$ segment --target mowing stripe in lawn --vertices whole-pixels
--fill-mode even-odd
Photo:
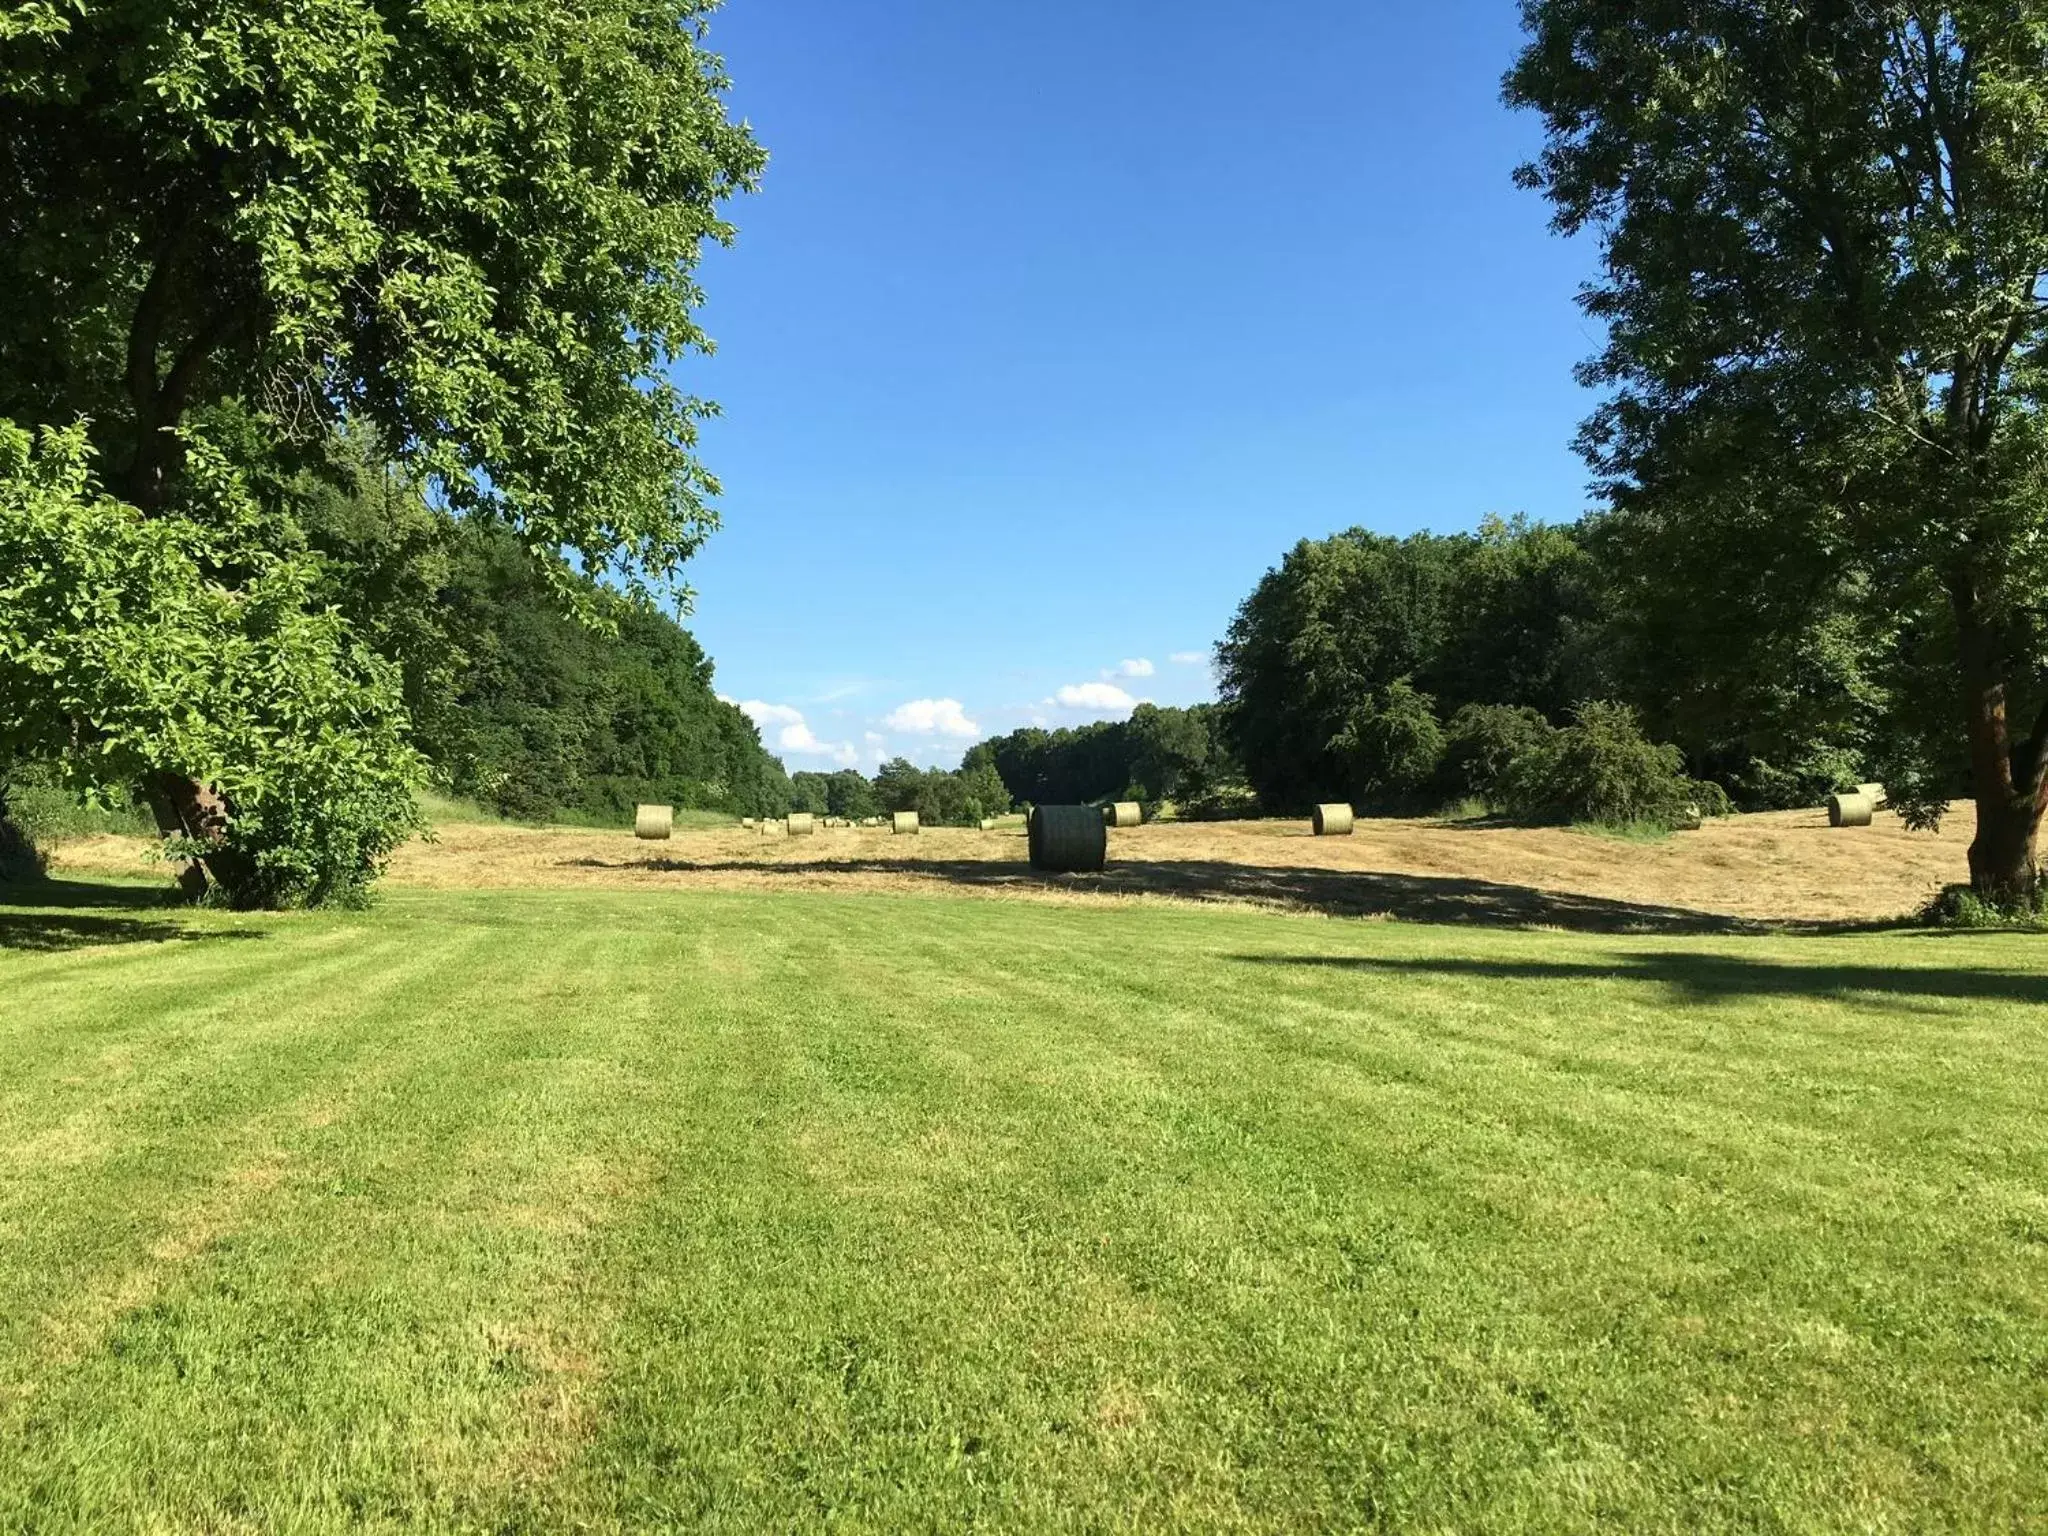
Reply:
[[[1622,938],[1321,920],[1244,911],[818,893],[394,892],[370,914],[262,916],[93,907],[137,927],[65,928],[66,908],[0,964],[0,1526],[336,1529],[1186,1528],[1755,1529],[2022,1526],[2048,1501],[2047,976],[2028,937]]]

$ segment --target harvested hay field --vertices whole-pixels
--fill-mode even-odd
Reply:
[[[1942,884],[1966,878],[1965,850],[1974,826],[1969,806],[1957,806],[1938,834],[1908,832],[1895,814],[1880,812],[1871,828],[1832,830],[1822,809],[1711,820],[1699,831],[1648,843],[1578,830],[1363,818],[1350,838],[1315,838],[1306,820],[1155,824],[1112,832],[1108,868],[1100,874],[1049,877],[1029,870],[1023,831],[926,828],[916,841],[893,838],[887,828],[831,827],[799,841],[767,840],[738,827],[679,827],[673,840],[653,848],[620,831],[469,824],[440,826],[435,842],[410,844],[393,862],[391,884],[428,889],[654,886],[685,889],[935,890],[1035,900],[1163,900],[1249,904],[1336,915],[1498,923],[1612,932],[1728,931],[1759,924],[1819,925],[1886,921],[1916,911]],[[143,845],[133,839],[99,838],[63,846],[58,867],[72,874],[136,872]]]

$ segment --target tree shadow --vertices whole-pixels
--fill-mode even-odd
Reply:
[[[259,929],[194,927],[170,918],[135,915],[176,910],[184,904],[176,890],[61,880],[42,880],[0,885],[0,951],[55,952],[116,944],[187,942],[265,937]]]
[[[1326,969],[1393,975],[1431,975],[1531,981],[1624,980],[1662,984],[1697,1000],[1763,996],[1842,997],[1857,994],[2000,1001],[2048,1005],[2048,976],[1973,968],[1899,967],[1847,964],[1792,964],[1718,954],[1653,952],[1615,955],[1603,963],[1479,959],[1239,954],[1229,958],[1248,965]]]
[[[1295,867],[1272,867],[1203,860],[1119,860],[1097,875],[1053,875],[1036,872],[1026,864],[990,860],[868,859],[779,861],[657,859],[613,860],[588,857],[562,861],[569,867],[690,874],[748,873],[767,879],[839,874],[926,878],[978,889],[1025,891],[1042,889],[1120,895],[1165,895],[1189,900],[1257,904],[1350,917],[1384,916],[1436,924],[1559,929],[1604,934],[1737,934],[1773,931],[1838,931],[1854,925],[1805,921],[1761,922],[1727,915],[1465,878]]]
[[[110,881],[102,882],[51,877],[13,882],[0,882],[0,909],[23,908],[77,910],[91,908],[133,910],[182,907],[188,904],[182,894],[171,884],[147,885]]]

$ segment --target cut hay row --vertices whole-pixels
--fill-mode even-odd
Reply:
[[[641,804],[636,806],[634,829],[635,837],[646,840],[666,840],[672,836],[673,818],[672,806],[666,805]]]

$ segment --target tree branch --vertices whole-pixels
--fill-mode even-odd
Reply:
[[[126,363],[126,382],[140,430],[147,431],[156,409],[158,390],[157,361],[163,330],[169,314],[172,272],[185,242],[188,220],[180,216],[160,244],[149,277],[139,298],[129,333]]]
[[[159,412],[164,426],[174,425],[182,417],[191,387],[205,361],[232,333],[241,316],[233,307],[214,312],[180,351],[159,392]]]
[[[2031,797],[2038,797],[2042,788],[2041,778],[2044,760],[2048,758],[2048,699],[2044,699],[2036,714],[2033,726],[2027,737],[2014,754],[2013,771],[2016,788]]]

